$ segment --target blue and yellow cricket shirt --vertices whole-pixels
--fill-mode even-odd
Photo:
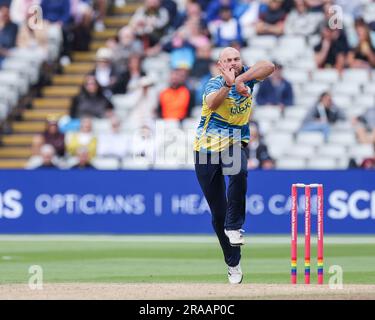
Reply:
[[[251,114],[252,102],[252,96],[254,85],[259,81],[253,80],[244,83],[251,89],[250,97],[244,97],[237,92],[234,85],[229,92],[227,97],[219,107],[214,111],[209,109],[206,102],[206,96],[219,90],[224,86],[224,79],[221,75],[210,79],[206,85],[203,97],[201,119],[197,129],[194,144],[194,150],[200,152],[206,153],[215,152],[220,152],[237,142],[249,143],[250,134],[248,122]],[[244,65],[242,73],[247,71],[250,68]]]

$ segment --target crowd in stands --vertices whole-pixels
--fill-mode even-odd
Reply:
[[[63,121],[48,120],[45,132],[33,140],[33,154],[43,159],[43,167],[52,167],[52,158],[70,155],[78,157],[80,168],[91,166],[89,161],[96,156],[113,156],[121,158],[129,151],[122,129],[124,119],[113,100],[121,95],[126,97],[133,107],[126,115],[126,125],[128,130],[144,132],[146,137],[153,132],[153,122],[158,119],[181,122],[193,116],[194,106],[200,106],[204,84],[213,76],[218,74],[214,52],[217,48],[231,46],[241,49],[252,48],[253,39],[263,37],[302,36],[313,49],[313,58],[316,68],[336,70],[340,77],[346,68],[372,71],[375,67],[375,16],[365,11],[366,6],[375,5],[371,0],[352,1],[338,0],[191,0],[185,2],[168,0],[145,0],[131,18],[129,24],[120,29],[116,37],[107,40],[106,46],[97,51],[95,68],[85,79],[80,94],[73,99],[69,117]],[[62,64],[69,63],[72,50],[88,51],[91,38],[91,30],[104,30],[103,19],[110,1],[68,0],[12,0],[9,8],[0,1],[0,64],[9,49],[17,45],[29,47],[36,43],[41,50],[46,44],[46,38],[25,26],[29,13],[25,10],[17,10],[35,4],[41,5],[47,26],[61,31],[63,44],[60,55]],[[375,104],[360,116],[352,117],[347,115],[334,100],[330,91],[322,90],[302,122],[299,132],[315,131],[324,133],[325,142],[329,139],[331,126],[339,121],[351,120],[359,143],[375,143]],[[283,113],[292,108],[296,108],[296,89],[288,78],[282,62],[274,61],[279,66],[271,77],[259,84],[254,100],[255,108],[272,105]],[[268,149],[259,125],[254,121],[251,125],[251,140],[249,144],[249,168],[271,169],[278,165]],[[149,72],[146,61],[163,55],[168,57],[168,68],[162,78]],[[92,123],[96,119],[107,119],[112,129],[101,136],[92,130]],[[341,6],[343,17],[336,18],[337,11],[331,8],[335,4]],[[353,161],[350,166],[370,167]],[[341,18],[344,22],[340,28],[331,25],[339,23]],[[142,143],[134,147],[142,149]],[[299,48],[288,48],[292,51]]]

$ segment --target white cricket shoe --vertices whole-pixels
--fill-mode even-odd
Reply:
[[[245,231],[241,229],[235,230],[227,230],[225,229],[224,231],[226,236],[229,238],[230,245],[233,246],[239,246],[244,245],[245,241],[243,235],[241,234]]]
[[[238,266],[232,267],[228,266],[228,279],[231,285],[232,284],[239,284],[241,283],[243,279],[243,275],[240,264],[236,265]]]

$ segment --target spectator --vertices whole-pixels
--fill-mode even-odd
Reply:
[[[295,5],[295,9],[292,10],[288,15],[285,22],[285,26],[284,30],[286,35],[297,35],[308,36],[314,34],[318,28],[319,25],[324,16],[322,13],[309,12],[306,4],[305,0],[294,0]]]
[[[32,140],[31,149],[31,157],[29,158],[25,167],[27,169],[32,169],[38,166],[42,163],[41,156],[41,149],[44,144],[44,139],[42,135],[38,134],[33,136]]]
[[[223,7],[229,7],[231,11],[235,10],[236,8],[236,1],[234,0],[220,0],[218,1],[211,1],[206,10],[206,23],[208,24],[213,21],[220,19],[220,12]]]
[[[212,45],[208,44],[197,49],[196,54],[196,58],[193,66],[190,72],[189,79],[189,87],[194,91],[195,101],[195,105],[199,105],[201,102],[200,100],[203,95],[203,91],[206,83],[212,76],[211,71],[212,65],[216,63],[214,61],[212,58],[212,53],[211,46]]]
[[[89,51],[89,45],[92,39],[91,34],[94,17],[95,14],[93,9],[87,1],[83,0],[71,0],[71,14],[74,19],[74,25],[72,29],[74,36],[73,45],[73,49],[77,51]]]
[[[375,144],[375,107],[374,107],[367,109],[365,113],[360,116],[353,119],[353,123],[357,137],[359,142],[364,144],[371,143]]]
[[[348,169],[357,169],[374,170],[375,168],[375,144],[373,145],[374,151],[374,153],[372,157],[370,157],[366,158],[361,161],[360,160],[360,165],[359,165],[354,157],[350,158],[349,162]]]
[[[267,157],[261,160],[260,167],[260,168],[264,170],[268,170],[275,169],[276,163],[275,165],[275,160],[270,156]]]
[[[20,25],[24,23],[29,19],[30,15],[29,11],[32,6],[40,4],[41,0],[12,0],[10,6],[10,16],[12,21],[17,24]]]
[[[130,26],[125,26],[119,31],[118,36],[119,38],[118,43],[115,44],[113,50],[113,61],[116,68],[122,68],[122,66],[126,66],[128,62],[129,57],[134,55],[138,55],[138,56],[142,55],[143,51],[143,47],[141,41],[135,38],[133,31]],[[126,70],[120,70],[120,72],[124,72]]]
[[[197,2],[195,2],[190,1],[186,4],[186,8],[184,12],[178,16],[178,20],[177,18],[175,24],[175,29],[178,29],[191,20],[196,21],[198,21],[199,25],[200,25],[201,29],[206,29],[206,22],[205,22],[200,4]]]
[[[163,50],[169,53],[170,57],[170,64],[172,69],[182,68],[191,69],[193,65],[195,58],[195,50],[194,46],[190,43],[190,39],[184,35],[182,31],[177,31],[174,35],[171,41],[167,43],[163,46]]]
[[[146,75],[142,67],[142,61],[141,56],[137,55],[133,55],[129,57],[126,69],[126,71],[122,73],[119,77],[117,81],[113,86],[112,90],[113,94],[119,94],[132,93],[138,89],[139,89],[139,82],[141,78]]]
[[[282,7],[286,13],[287,14],[289,14],[295,6],[294,0],[283,0]]]
[[[112,62],[112,53],[111,49],[107,48],[101,48],[97,51],[96,58],[96,64],[95,68],[91,74],[94,75],[97,81],[102,88],[104,93],[108,98],[112,94],[111,89],[112,91],[112,86],[116,83],[118,75],[116,70]]]
[[[166,29],[169,22],[169,18],[168,9],[161,7],[160,0],[145,0],[144,5],[136,10],[130,21],[130,25],[134,30],[136,35],[142,39],[143,43],[145,49],[155,46],[160,40],[164,34]]]
[[[213,1],[211,0],[197,0],[196,2],[199,4],[203,12],[206,12],[208,7]]]
[[[189,2],[187,5],[186,13],[180,16],[176,21],[176,31],[169,39],[169,41],[164,41],[163,44],[160,43],[146,50],[146,56],[154,56],[162,50],[173,53],[172,60],[181,60],[180,55],[184,60],[188,60],[187,65],[191,65],[194,58],[194,49],[209,42],[208,36],[209,34],[204,21],[201,16],[201,10],[198,3]]]
[[[140,87],[137,92],[134,99],[136,107],[131,110],[128,116],[128,122],[130,125],[131,129],[138,129],[146,125],[150,125],[156,117],[156,115],[158,104],[158,96],[159,92],[154,85],[156,82],[154,78],[150,76],[145,76],[140,79],[139,84]]]
[[[133,160],[138,161],[141,159],[150,164],[154,163],[156,155],[155,154],[156,150],[155,143],[155,139],[151,127],[148,125],[143,125],[142,127],[135,131],[133,135],[132,135],[130,148],[131,152],[129,157]]]
[[[80,122],[80,130],[77,132],[71,132],[67,134],[65,139],[66,149],[71,156],[75,156],[78,154],[78,150],[82,147],[87,147],[90,157],[91,158],[95,156],[96,152],[97,143],[97,139],[92,130],[92,120],[88,117],[83,117]]]
[[[3,4],[0,8],[0,69],[2,62],[9,53],[9,49],[13,48],[16,44],[17,33],[18,31],[18,26],[10,20],[9,7]]]
[[[254,123],[250,123],[250,139],[249,143],[247,147],[248,157],[248,169],[255,169],[270,168],[271,166],[270,162],[273,162],[273,160],[269,154],[267,146],[265,145],[260,136],[258,126]]]
[[[361,18],[355,21],[355,28],[358,38],[358,45],[349,52],[348,57],[348,64],[350,68],[366,68],[368,69],[375,68],[375,48],[371,41],[369,28],[365,21]]]
[[[78,163],[72,166],[70,169],[77,169],[81,170],[82,169],[97,169],[91,164],[90,159],[90,151],[85,147],[80,147],[77,151]]]
[[[309,11],[312,12],[322,12],[324,6],[327,1],[325,0],[305,0]]]
[[[321,34],[322,38],[321,42],[314,47],[315,53],[315,60],[318,68],[335,68],[341,73],[345,65],[347,54],[349,50],[347,39],[345,33],[338,29],[331,29],[328,24],[326,24]]]
[[[91,75],[86,75],[80,94],[73,99],[72,104],[70,111],[70,118],[80,118],[83,116],[89,116],[98,118],[102,118],[111,116],[114,108],[110,101],[104,96],[103,91],[101,87],[98,83],[95,77]]]
[[[121,122],[119,118],[115,116],[110,118],[111,126],[111,131],[107,133],[101,133],[98,135],[97,156],[122,158],[125,156],[128,149],[127,139],[127,135],[121,131]]]
[[[269,104],[281,106],[282,111],[286,106],[290,106],[294,104],[294,95],[292,86],[288,80],[283,77],[282,72],[283,67],[279,64],[275,63],[277,67],[271,76],[263,81],[260,85],[256,98],[257,105],[265,105]]]
[[[224,47],[229,46],[233,43],[237,43],[241,46],[245,44],[242,35],[242,31],[241,26],[237,19],[232,16],[232,11],[231,7],[227,6],[222,6],[220,9],[219,19],[213,21],[209,23],[208,28],[213,39],[214,45],[218,47]]]
[[[196,81],[199,81],[204,77],[208,75],[210,76],[210,64],[214,62],[212,58],[212,53],[211,46],[212,45],[208,44],[207,45],[197,48],[196,54],[196,58],[193,67],[190,71],[190,77]]]
[[[59,132],[58,123],[57,117],[49,116],[46,121],[46,128],[43,134],[39,134],[33,137],[32,145],[32,149],[34,150],[33,154],[38,154],[41,146],[45,144],[52,145],[54,148],[56,153],[58,157],[63,157],[65,153],[65,145],[64,141],[65,137],[64,134]]]
[[[328,141],[330,130],[330,126],[341,120],[346,120],[345,114],[333,103],[330,93],[325,92],[321,94],[318,102],[308,113],[303,122],[302,126],[301,131],[317,131],[323,133],[326,141]]]
[[[34,169],[58,169],[58,167],[55,163],[55,150],[53,146],[48,144],[46,144],[41,147],[40,152],[40,164],[33,168]]]
[[[256,30],[258,35],[272,35],[279,36],[284,33],[284,27],[286,15],[286,12],[283,7],[283,0],[270,0],[267,8],[264,12],[260,14],[260,18],[256,25]]]
[[[43,136],[44,143],[48,144],[53,146],[56,152],[57,156],[62,157],[65,155],[65,146],[64,139],[65,141],[65,136],[63,133],[59,132],[58,124],[58,120],[55,116],[51,116],[47,118],[46,129],[43,134],[42,136]]]
[[[336,5],[340,6],[344,13],[347,17],[352,17],[357,18],[355,17],[363,16],[363,13],[365,5],[364,5],[366,1],[357,1],[339,0],[335,0],[335,5]]]
[[[205,46],[211,43],[210,40],[207,35],[208,33],[205,26],[201,23],[199,19],[191,17],[185,23],[179,30],[182,34],[182,37],[186,40],[188,40],[191,45],[197,50],[199,48],[203,46]]]
[[[160,93],[159,100],[158,114],[160,118],[167,119],[182,120],[189,116],[192,108],[194,105],[194,96],[190,91],[185,84],[186,80],[186,74],[185,70],[177,69],[171,71],[170,78],[170,82],[169,87],[165,89]]]
[[[60,26],[67,25],[71,22],[71,9],[70,0],[53,0],[55,1],[47,0],[42,0],[41,3],[41,7],[43,11],[43,18],[49,22],[59,24]]]
[[[244,38],[248,39],[252,36],[256,34],[256,25],[259,20],[260,11],[266,8],[266,5],[262,3],[258,0],[244,0],[236,6],[235,11],[234,9],[233,16],[239,20],[243,34]]]
[[[49,52],[48,41],[48,36],[45,31],[46,30],[41,30],[37,28],[31,28],[29,23],[29,19],[35,14],[29,14],[26,19],[24,23],[20,24],[19,31],[17,37],[16,44],[17,42],[17,47],[32,50],[33,52],[37,51],[40,52],[40,56],[42,57],[44,61],[48,59]]]
[[[96,31],[100,31],[98,32],[105,30],[104,18],[106,14],[108,4],[108,0],[96,0],[95,20],[94,29]],[[88,0],[84,0],[82,1],[86,1]]]
[[[171,0],[161,0],[161,7],[167,9],[168,13],[168,22],[167,26],[169,27],[173,27],[178,16],[177,5],[175,1]]]
[[[374,170],[375,168],[375,156],[373,157],[364,159],[361,164],[360,167],[361,168],[367,170]]]

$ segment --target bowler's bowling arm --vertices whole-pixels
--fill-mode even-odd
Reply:
[[[273,73],[275,69],[275,65],[272,62],[268,61],[260,61],[256,63],[251,67],[251,68],[237,77],[236,78],[236,84],[238,81],[243,83],[249,81],[256,79],[255,80],[261,81],[265,79]]]

